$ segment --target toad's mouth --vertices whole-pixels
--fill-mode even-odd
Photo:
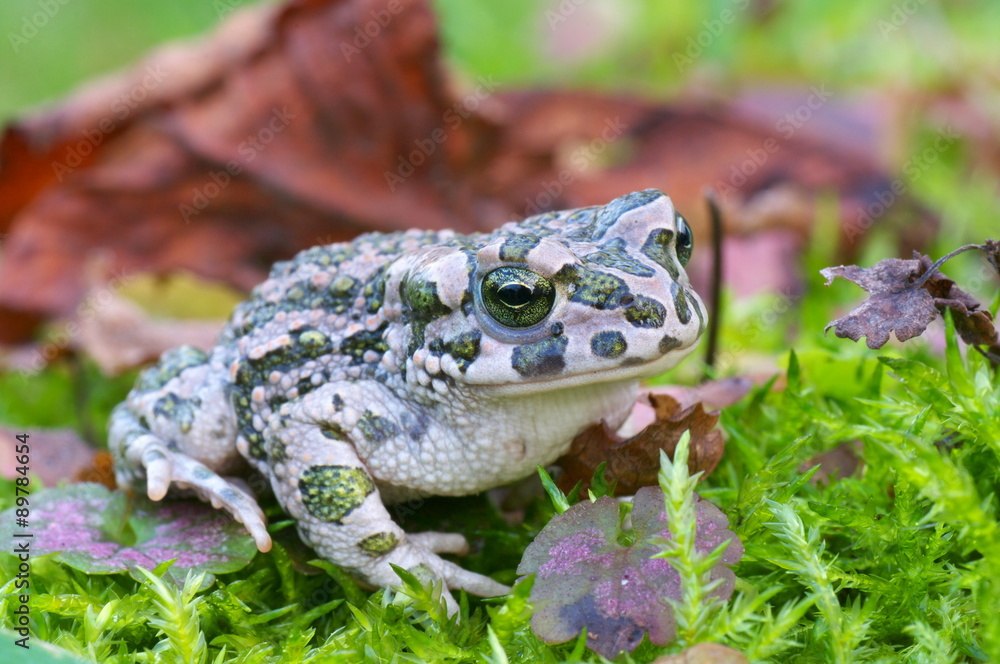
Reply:
[[[527,382],[495,383],[483,383],[475,385],[476,391],[498,397],[525,395],[536,393],[546,393],[580,386],[636,380],[653,377],[670,370],[679,363],[699,345],[700,338],[689,346],[675,349],[664,355],[642,362],[612,368],[572,374],[562,374],[549,377],[538,377]]]

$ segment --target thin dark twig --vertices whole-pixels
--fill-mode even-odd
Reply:
[[[721,288],[723,272],[722,243],[722,214],[716,193],[713,189],[707,188],[704,193],[709,212],[712,236],[712,254],[713,258],[709,299],[709,316],[706,353],[705,359],[706,373],[710,373],[714,368],[717,352],[722,313],[721,308]]]
[[[973,249],[985,250],[983,245],[971,244],[959,248],[949,253],[935,261],[925,273],[913,283],[910,287],[915,289],[921,287],[925,282],[929,280],[935,271],[946,262],[957,255]]]
[[[991,346],[985,349],[978,345],[974,344],[970,346],[977,351],[989,361],[993,367],[1000,367],[1000,345]]]
[[[935,261],[923,275],[909,286],[914,289],[919,288],[931,278],[941,265],[957,255],[973,249],[978,249],[987,254],[987,258],[992,265],[997,268],[991,252],[991,246],[992,240],[988,240],[983,245],[971,244],[963,246],[949,253]],[[995,344],[985,349],[976,344],[970,344],[971,347],[980,353],[995,367],[1000,365],[1000,345]]]

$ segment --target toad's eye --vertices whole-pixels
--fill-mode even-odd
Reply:
[[[512,267],[501,267],[487,274],[482,282],[481,289],[482,303],[490,317],[502,325],[513,328],[525,328],[533,326],[543,321],[552,309],[555,298],[555,289],[550,281],[528,270]]]
[[[686,220],[679,214],[675,212],[675,220],[677,229],[676,242],[676,251],[677,257],[682,266],[686,266],[691,257],[693,246],[693,234]]]

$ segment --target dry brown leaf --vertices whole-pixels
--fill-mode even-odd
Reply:
[[[401,0],[401,11],[358,53],[343,54],[341,44],[353,44],[357,20],[386,6],[376,0],[302,0],[277,6],[259,5],[234,14],[212,37],[197,45],[162,49],[128,73],[97,82],[50,111],[8,127],[0,152],[0,232],[9,232],[0,269],[0,329],[7,342],[20,338],[42,317],[69,313],[83,295],[81,276],[89,253],[99,248],[112,248],[115,272],[186,270],[247,289],[261,281],[270,265],[304,247],[350,238],[363,231],[424,227],[450,227],[468,231],[502,219],[509,209],[488,193],[478,163],[489,150],[481,113],[467,113],[463,102],[488,103],[472,96],[462,99],[447,93],[438,60],[436,26],[426,2]],[[405,160],[422,163],[392,192],[387,179]],[[144,90],[145,102],[120,108],[115,104],[124,92]],[[492,82],[486,81],[470,91],[486,98]]]
[[[958,333],[967,344],[986,347],[985,353],[1000,356],[1000,337],[994,325],[992,314],[981,306],[977,300],[957,287],[955,282],[936,269],[931,275],[926,274],[934,265],[930,258],[915,252],[912,260],[885,259],[868,268],[841,266],[820,270],[829,285],[835,277],[843,277],[870,292],[869,298],[847,315],[828,324],[826,329],[833,327],[837,336],[857,341],[864,335],[869,348],[879,349],[888,341],[890,332],[894,332],[899,341],[905,341],[923,333],[932,320],[950,310]],[[995,257],[996,243],[990,239],[983,245],[971,245],[959,251],[975,248],[983,249],[991,259]]]
[[[935,306],[942,315],[946,309],[951,310],[957,333],[967,344],[989,346],[998,344],[998,332],[994,326],[992,314],[970,295],[958,288],[955,282],[936,269],[934,273],[922,286],[933,296]],[[1000,244],[992,240],[987,240],[983,247],[990,262],[994,263]],[[933,265],[929,257],[916,254],[920,261],[920,277]]]
[[[558,481],[559,488],[568,493],[578,482],[582,482],[584,492],[589,485],[595,471],[602,462],[606,462],[605,478],[610,482],[616,482],[616,495],[633,495],[642,486],[656,486],[660,466],[659,455],[661,450],[672,456],[681,435],[687,430],[691,431],[690,451],[688,465],[690,473],[702,471],[707,475],[714,469],[722,457],[724,444],[721,432],[714,428],[718,420],[718,412],[706,412],[700,403],[682,409],[677,400],[666,394],[649,394],[649,400],[655,412],[655,421],[634,436],[623,438],[602,423],[593,425],[575,438],[569,450],[555,462],[564,470]]]
[[[101,306],[95,309],[91,315],[79,317],[80,348],[92,358],[104,374],[113,375],[156,359],[165,351],[180,345],[191,345],[207,351],[213,347],[223,326],[223,321],[156,320],[147,315],[142,309],[125,298],[113,294],[103,300]]]
[[[707,381],[693,386],[684,386],[674,385],[651,387],[645,391],[649,394],[667,395],[674,398],[682,409],[701,403],[703,407],[709,410],[716,410],[730,406],[741,400],[754,387],[754,382],[746,376],[736,376],[727,378]]]
[[[835,277],[842,277],[862,287],[871,294],[867,300],[847,315],[827,325],[827,329],[833,326],[836,336],[856,341],[866,336],[868,348],[879,349],[889,341],[890,332],[894,332],[899,341],[905,341],[921,334],[937,316],[934,299],[926,289],[911,287],[920,269],[920,261],[890,258],[881,261],[869,268],[860,268],[856,266],[841,266],[820,270],[829,285]]]
[[[986,250],[988,260],[999,276],[1000,274],[1000,241],[989,239],[983,244]]]
[[[858,441],[852,441],[839,444],[833,448],[815,456],[799,465],[799,472],[804,473],[816,465],[821,465],[811,479],[812,484],[829,484],[835,480],[854,476],[863,466],[863,445]]]
[[[90,482],[102,484],[109,489],[114,490],[118,488],[117,482],[114,471],[114,464],[113,459],[110,453],[106,451],[98,451],[93,457],[89,465],[79,468],[72,480],[74,482]]]
[[[749,664],[749,661],[744,654],[739,651],[720,644],[708,643],[700,643],[678,654],[663,656],[653,660],[652,664]]]
[[[418,227],[481,230],[543,210],[601,203],[638,188],[655,187],[668,191],[704,239],[703,187],[723,185],[722,199],[735,232],[775,227],[806,236],[816,192],[840,192],[846,244],[859,223],[858,210],[890,180],[867,155],[845,150],[836,141],[777,135],[775,129],[726,108],[670,107],[630,98],[575,92],[513,92],[486,78],[452,91],[441,68],[436,25],[426,0],[400,0],[399,9],[375,37],[356,44],[358,24],[386,6],[382,0],[291,0],[281,5],[258,5],[233,13],[208,39],[159,50],[126,73],[96,81],[53,108],[9,126],[0,142],[0,233],[8,234],[0,267],[0,342],[24,341],[45,318],[69,315],[84,295],[82,274],[91,252],[109,251],[115,273],[186,271],[248,289],[263,279],[270,264],[310,245],[349,239],[360,232]],[[732,170],[773,140],[780,148],[746,178],[733,178]],[[933,227],[933,219],[925,216],[917,227]]]

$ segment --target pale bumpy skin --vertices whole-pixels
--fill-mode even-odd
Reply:
[[[663,192],[646,190],[618,198],[606,205],[544,214],[506,225],[492,233],[463,236],[446,230],[364,235],[351,242],[312,248],[274,266],[270,276],[236,311],[210,355],[186,346],[165,353],[158,365],[144,371],[130,395],[113,413],[109,435],[119,485],[142,487],[157,501],[174,484],[226,509],[247,526],[262,552],[272,545],[256,500],[241,481],[228,476],[246,469],[244,459],[268,480],[281,505],[297,522],[300,535],[322,556],[376,587],[399,583],[391,563],[479,595],[502,594],[507,587],[438,557],[437,553],[463,553],[468,545],[460,535],[437,533],[406,534],[391,518],[384,504],[421,495],[460,495],[474,493],[522,478],[561,455],[581,430],[602,420],[617,428],[632,409],[639,378],[665,372],[694,348],[707,323],[704,305],[690,287],[684,268],[690,253],[690,230]]]

